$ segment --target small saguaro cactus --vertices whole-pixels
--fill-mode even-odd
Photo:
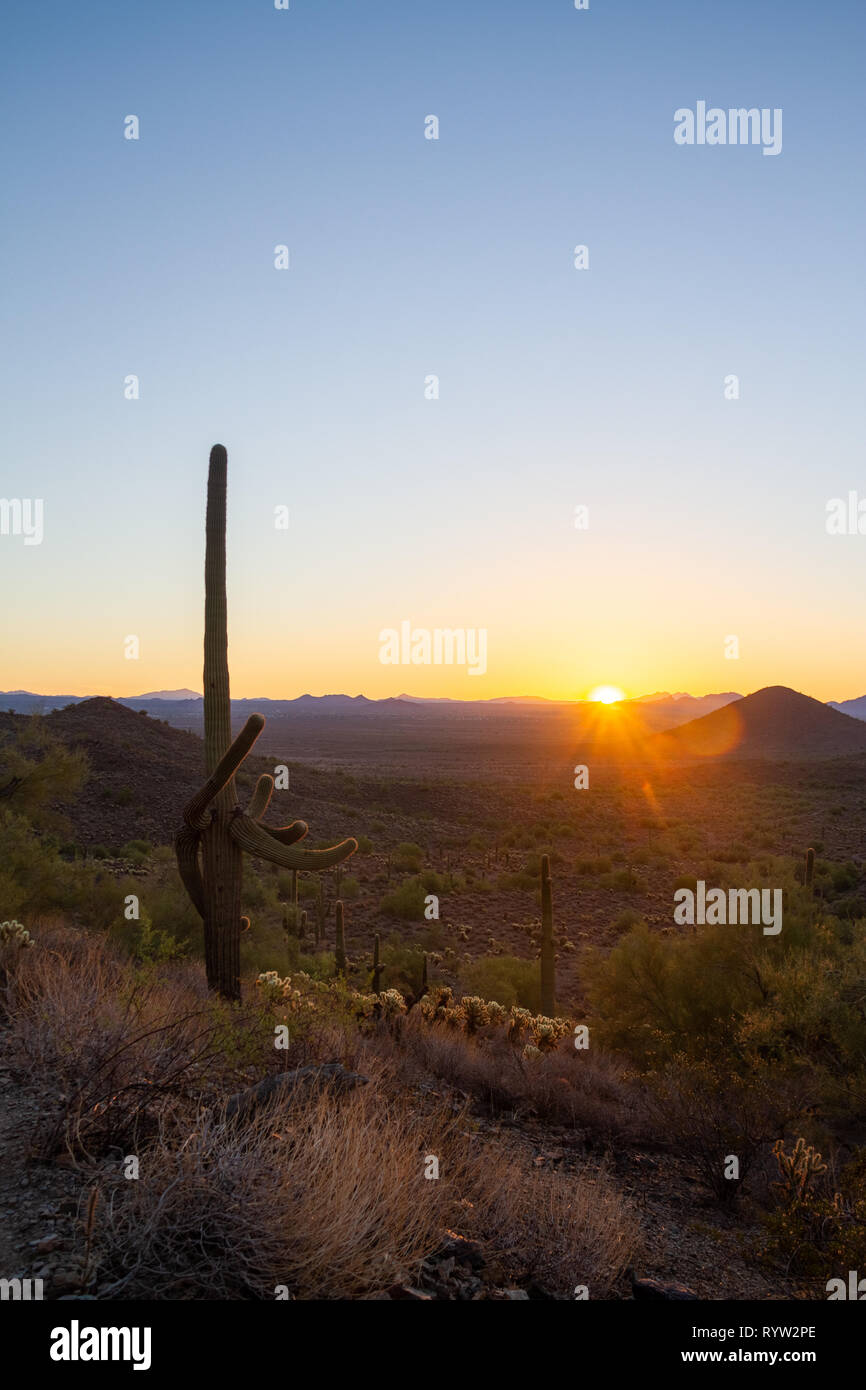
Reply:
[[[336,929],[335,970],[337,974],[345,977],[347,970],[347,961],[345,949],[344,914],[344,907],[341,900],[337,900],[335,907]]]
[[[205,783],[183,811],[184,825],[174,839],[180,877],[203,922],[207,985],[232,1001],[240,998],[240,971],[241,899],[243,851],[289,870],[321,871],[343,861],[358,848],[353,838],[325,850],[307,850],[297,845],[307,832],[307,825],[299,820],[275,829],[260,823],[274,792],[273,777],[261,775],[245,812],[240,806],[234,777],[266,723],[259,713],[250,717],[232,742],[227,647],[226,558],[226,507],[227,455],[224,447],[216,444],[210,453],[206,518],[204,676]]]
[[[325,909],[324,886],[324,880],[320,877],[318,887],[318,895],[316,909],[316,940],[317,944],[324,938],[325,932]]]
[[[541,961],[540,971],[541,977],[540,1000],[541,1014],[547,1017],[555,1017],[555,963],[553,929],[552,898],[549,855],[544,854],[541,861],[541,906],[542,910]]]
[[[380,936],[377,932],[374,937],[373,963],[371,977],[371,985],[373,992],[377,994],[381,992],[381,978],[384,968],[380,960]]]
[[[808,848],[806,852],[805,867],[805,886],[812,893],[814,885],[814,872],[815,852],[813,848]]]

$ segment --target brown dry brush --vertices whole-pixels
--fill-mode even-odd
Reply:
[[[389,1058],[397,1074],[408,1083],[430,1074],[468,1094],[485,1112],[536,1118],[577,1128],[593,1141],[632,1140],[645,1137],[645,1127],[637,1112],[635,1088],[625,1078],[616,1061],[607,1054],[575,1049],[566,1038],[553,1052],[526,1058],[519,1049],[491,1030],[473,1036],[412,1017],[406,1021],[397,1043],[382,1029],[364,1044],[360,1065],[371,1051]]]
[[[640,1246],[639,1217],[602,1168],[575,1175],[546,1174],[504,1158],[498,1148],[480,1144],[459,1115],[444,1107],[422,1113],[406,1095],[389,1091],[382,1075],[368,1087],[338,1097],[329,1086],[257,1112],[247,1124],[206,1116],[182,1145],[166,1136],[142,1155],[139,1182],[120,1185],[106,1207],[101,1234],[100,1296],[104,1298],[211,1299],[273,1299],[281,1286],[297,1299],[359,1299],[410,1281],[451,1230],[480,1239],[486,1251],[507,1265],[509,1279],[537,1280],[558,1297],[572,1297],[576,1284],[587,1284],[593,1297],[608,1295]],[[439,1179],[424,1178],[427,1154],[439,1158]]]
[[[372,1085],[338,1096],[328,1087],[262,1109],[243,1122],[205,1116],[182,1145],[166,1135],[142,1154],[139,1181],[118,1187],[103,1216],[100,1291],[102,1297],[178,1299],[273,1299],[280,1285],[296,1298],[358,1298],[410,1277],[417,1264],[441,1242],[444,1230],[459,1217],[462,1196],[470,1182],[471,1154],[454,1116],[444,1111],[422,1116],[405,1101]],[[440,1180],[424,1178],[425,1156],[432,1151],[440,1158]]]
[[[78,1160],[93,1161],[114,1144],[133,1151],[171,1114],[246,1084],[253,1068],[257,1075],[279,1063],[258,1010],[239,1011],[208,998],[196,971],[182,968],[138,970],[101,938],[61,928],[43,931],[38,947],[21,962],[8,996],[9,1044],[22,1063],[40,1070],[57,1108],[34,1140],[34,1152],[46,1158],[64,1147]]]

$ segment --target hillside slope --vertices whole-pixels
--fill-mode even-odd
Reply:
[[[658,735],[651,746],[662,757],[736,757],[741,758],[807,760],[862,754],[866,749],[866,724],[827,706],[812,698],[783,686],[770,686],[699,719]]]

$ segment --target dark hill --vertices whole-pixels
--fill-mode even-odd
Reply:
[[[88,760],[90,778],[75,802],[58,807],[70,822],[72,840],[83,846],[103,845],[115,850],[131,839],[146,839],[155,844],[169,844],[181,824],[183,807],[204,781],[204,746],[199,736],[130,709],[107,697],[93,697],[44,716],[44,725],[67,745],[83,750]],[[351,833],[344,807],[333,803],[345,801],[346,787],[339,776],[292,763],[292,755],[302,752],[296,740],[286,739],[278,755],[249,757],[238,781],[239,799],[244,805],[260,772],[273,772],[276,761],[290,765],[290,790],[275,792],[266,820],[279,825],[299,816],[309,823],[311,842]],[[0,714],[0,735],[28,716]],[[241,721],[232,722],[235,733]]]
[[[771,686],[760,690],[699,719],[658,735],[652,742],[652,750],[665,757],[699,757],[718,756],[759,759],[813,760],[866,753],[866,724],[839,712],[812,698],[783,686]]]

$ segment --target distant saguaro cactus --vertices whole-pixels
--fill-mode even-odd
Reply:
[[[553,929],[552,898],[549,855],[544,854],[541,861],[541,905],[542,909],[540,1006],[542,1015],[553,1018],[555,1011],[555,965]]]
[[[380,960],[380,936],[377,932],[374,937],[373,966],[372,965],[371,984],[373,992],[377,994],[381,992],[381,978],[384,968]]]
[[[344,907],[341,900],[337,900],[335,907],[336,929],[335,970],[338,975],[345,976],[347,971],[347,961],[345,947],[344,916]]]
[[[318,895],[316,907],[316,920],[315,939],[317,945],[324,938],[325,932],[325,910],[324,887],[324,881],[320,877],[318,888]]]
[[[174,839],[180,877],[204,925],[205,960],[208,986],[232,1001],[240,998],[240,957],[242,866],[243,851],[291,870],[321,871],[343,861],[358,848],[354,838],[322,851],[306,850],[296,844],[308,831],[301,820],[276,829],[260,824],[274,789],[273,778],[264,773],[258,780],[246,813],[239,805],[234,776],[264,727],[264,717],[252,714],[232,742],[227,647],[226,558],[226,509],[227,455],[224,447],[216,444],[210,453],[206,518],[204,680],[205,784],[183,810],[184,825]]]
[[[813,848],[809,848],[806,853],[805,868],[805,886],[812,893],[814,885],[814,872],[815,852]]]

